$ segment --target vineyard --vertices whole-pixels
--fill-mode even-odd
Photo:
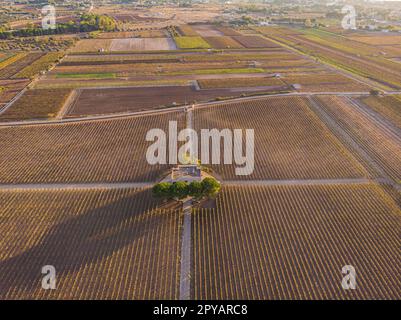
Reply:
[[[264,187],[260,186],[244,187],[226,187],[217,199],[215,209],[196,209],[193,214],[193,252],[194,260],[193,299],[371,299],[401,299],[401,278],[397,276],[400,270],[397,263],[401,258],[400,251],[401,211],[379,186],[369,184],[348,186],[341,185],[325,186],[284,186]],[[357,273],[357,290],[343,290],[341,286],[342,275],[341,270],[344,265],[353,265]]]
[[[204,40],[210,44],[213,48],[217,49],[236,48],[243,48],[243,46],[241,45],[231,37],[223,36],[218,36],[214,37],[204,37]]]
[[[38,74],[42,71],[47,71],[50,67],[52,65],[59,61],[63,56],[65,54],[57,52],[55,53],[48,53],[35,61],[13,76],[13,78],[31,78]]]
[[[353,91],[360,92],[368,92],[370,89],[370,87],[364,84],[351,79],[342,75],[336,74],[330,74],[314,74],[292,75],[286,75],[281,79],[288,84],[297,84],[301,86],[299,91],[304,92],[349,92]]]
[[[364,103],[371,108],[376,112],[383,116],[388,120],[393,122],[397,126],[401,129],[401,96],[400,95],[396,96],[391,96],[377,97],[371,96],[359,99]]]
[[[26,67],[30,65],[36,60],[43,56],[43,53],[37,52],[33,52],[31,53],[23,54],[21,55],[17,54],[15,60],[14,59],[15,56],[9,59],[13,59],[13,62],[0,69],[0,79],[7,79],[13,76]]]
[[[196,109],[194,116],[196,130],[200,130],[205,128],[254,129],[255,143],[255,166],[253,174],[246,176],[235,176],[235,165],[224,165],[222,158],[219,165],[212,165],[212,168],[226,180],[247,179],[322,179],[364,177],[366,173],[359,163],[329,131],[309,108],[307,100],[299,97],[274,97],[261,100],[246,102],[228,103],[217,106]]]
[[[284,82],[278,78],[270,77],[256,77],[252,78],[243,78],[221,79],[207,79],[197,80],[201,88],[223,88],[242,87],[275,86],[285,86]]]
[[[398,184],[401,180],[401,143],[400,138],[391,132],[387,127],[376,121],[374,121],[354,108],[356,107],[350,103],[343,97],[325,96],[317,98],[323,108],[335,119],[337,123],[367,150],[374,160],[378,162],[388,175],[392,177]]]
[[[155,181],[161,173],[168,169],[168,165],[149,165],[146,159],[146,150],[151,143],[145,140],[147,131],[154,128],[160,128],[166,132],[168,128],[168,120],[175,120],[179,122],[179,127],[183,125],[183,114],[173,112],[160,115],[136,117],[128,117],[121,119],[87,121],[64,124],[56,124],[10,127],[0,127],[0,134],[2,138],[0,142],[0,183],[27,183],[122,182],[148,182]]]
[[[50,191],[37,190],[23,191],[0,191],[0,202],[8,205],[0,207],[2,241],[0,243],[0,299],[178,299],[180,234],[182,221],[179,207],[161,208],[155,210],[157,206],[149,191],[138,189],[106,189],[84,190],[74,189],[64,190]],[[43,290],[40,285],[42,265],[55,265],[57,276],[57,290]]]
[[[279,46],[276,44],[260,36],[249,35],[251,36],[234,36],[233,38],[242,45],[246,48],[274,48]]]
[[[340,36],[328,35],[317,31],[303,30],[302,34],[290,34],[282,32],[269,33],[269,28],[257,29],[267,37],[282,43],[321,61],[350,72],[356,75],[374,80],[387,88],[401,88],[401,83],[399,75],[401,71],[401,65],[378,56],[382,50],[359,42],[348,40]]]
[[[62,107],[71,93],[71,90],[67,89],[37,89],[26,91],[23,96],[16,101],[13,105],[0,115],[0,121],[10,121],[36,119],[47,119],[54,118]]]
[[[24,79],[21,79],[17,80],[0,80],[0,87],[3,88],[0,92],[0,104],[4,104],[8,102],[16,96],[29,82],[28,80]]]

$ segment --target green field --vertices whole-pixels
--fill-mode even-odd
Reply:
[[[211,48],[211,46],[202,38],[198,36],[183,36],[181,37],[174,37],[174,41],[175,41],[177,46],[181,49],[204,49]]]

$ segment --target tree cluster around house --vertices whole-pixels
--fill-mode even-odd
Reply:
[[[162,182],[155,185],[152,190],[154,196],[158,198],[167,199],[183,199],[190,196],[197,200],[205,198],[211,198],[216,196],[220,190],[221,186],[219,182],[213,178],[208,177],[200,181],[194,181],[189,183],[182,181],[172,182],[174,183],[166,182]]]

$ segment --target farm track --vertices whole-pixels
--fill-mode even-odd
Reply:
[[[73,107],[76,102],[79,98],[80,95],[82,91],[81,89],[75,89],[77,90],[72,90],[71,93],[60,110],[56,117],[57,120],[62,120],[69,112]]]

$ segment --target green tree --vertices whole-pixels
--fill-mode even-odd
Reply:
[[[218,192],[220,191],[221,187],[220,183],[216,180],[214,178],[208,177],[201,181],[202,188],[202,192],[203,196],[208,197],[213,197],[217,196]]]
[[[198,199],[202,198],[203,194],[203,192],[202,183],[198,181],[192,181],[188,186],[188,195],[193,197],[196,199]]]
[[[180,199],[182,199],[188,196],[188,183],[182,181],[178,181],[173,183],[170,188],[170,195],[175,198]]]
[[[161,182],[163,183],[159,183],[153,186],[152,191],[153,195],[157,198],[169,198],[170,196],[171,183],[165,182]]]

